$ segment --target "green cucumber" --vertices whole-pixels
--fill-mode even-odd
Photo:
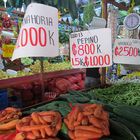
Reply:
[[[113,118],[111,119],[119,122],[127,126],[129,130],[130,129],[132,131],[137,138],[138,139],[140,139],[140,126],[136,125],[135,123],[131,122],[119,117],[120,116],[116,116]]]
[[[111,132],[117,134],[118,136],[122,136],[124,139],[125,140],[138,140],[134,134],[123,124],[119,122],[115,121],[111,119],[110,120],[110,128]]]
[[[115,114],[119,115],[120,117],[124,117],[123,118],[133,122],[140,125],[140,114],[138,111],[137,113],[131,109],[124,108],[120,107],[115,107],[113,110]]]

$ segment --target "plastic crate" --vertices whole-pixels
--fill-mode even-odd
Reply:
[[[0,110],[1,110],[7,107],[8,105],[8,95],[7,90],[3,89],[4,90],[0,90]]]

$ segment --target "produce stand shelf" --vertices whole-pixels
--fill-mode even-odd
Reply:
[[[21,77],[13,78],[6,79],[0,80],[0,89],[5,88],[9,88],[13,86],[20,85],[20,84],[29,83],[40,79],[39,78],[40,76],[39,75],[41,74],[33,74],[35,75]]]
[[[0,80],[0,89],[6,88],[10,88],[10,87],[26,83],[36,82],[34,81],[40,82],[41,80],[41,74],[33,74],[35,75],[27,76],[13,78],[5,79]],[[70,75],[72,74],[83,73],[86,71],[83,69],[72,69],[70,70],[65,70],[57,71],[53,72],[43,73],[43,78],[44,80],[50,78],[54,78],[62,76]]]

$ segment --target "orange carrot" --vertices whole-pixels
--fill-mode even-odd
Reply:
[[[30,140],[36,140],[36,138],[33,134],[32,132],[26,132],[26,138]]]
[[[41,128],[43,129],[40,129],[42,139],[43,138],[45,138],[45,129]]]
[[[106,136],[110,135],[109,126],[107,121],[102,121],[103,127],[102,125],[103,134]]]
[[[60,113],[58,113],[57,116],[58,121],[56,125],[56,129],[59,131],[61,129],[62,121]]]
[[[53,115],[51,116],[56,116],[57,112],[53,111],[42,111],[44,112],[39,112],[39,115],[48,116]]]
[[[56,136],[58,132],[59,131],[55,128],[54,127],[52,137],[56,137]]]
[[[25,138],[25,134],[22,132],[21,132],[17,134],[16,135],[14,139],[15,140],[24,140]]]
[[[19,111],[19,109],[12,107],[8,107],[4,110],[7,112],[15,112]]]
[[[75,140],[75,138],[74,131],[68,131],[68,136],[71,138],[69,139]]]
[[[40,137],[40,133],[39,130],[32,130],[32,132],[38,139]],[[33,120],[31,120],[30,123],[31,126],[35,126],[35,122],[34,124]]]
[[[82,137],[76,137],[74,140],[90,140]],[[91,140],[91,139],[90,139]]]
[[[79,112],[77,118],[77,122],[81,122],[83,117],[84,116],[82,112]]]
[[[10,115],[8,114],[4,114],[6,115],[0,118],[0,122],[4,121],[6,119],[8,119],[6,118]]]
[[[81,123],[77,121],[75,122],[74,123],[74,127],[81,125],[79,124]]]
[[[19,131],[25,131],[26,132],[34,130],[38,130],[43,129],[47,126],[44,125],[37,125],[33,126],[25,126],[21,127],[21,130]]]
[[[105,120],[109,120],[109,114],[107,112],[103,111],[101,117],[101,119],[107,121]]]
[[[17,122],[16,125],[16,130],[20,131],[22,126],[23,126],[22,120],[19,120],[18,124]]]
[[[100,105],[98,105],[95,110],[94,112],[94,116],[98,118],[101,118],[103,110],[102,106]]]
[[[91,125],[87,126],[79,126],[75,127],[75,130],[80,130],[78,129],[82,130],[85,130],[94,132],[102,134],[102,130]]]
[[[46,123],[46,121],[39,115],[38,114],[38,118],[41,124],[45,125]]]
[[[53,121],[53,116],[42,116],[44,115],[40,116],[47,122],[45,123],[49,123]]]
[[[48,136],[52,136],[53,132],[50,127],[46,125],[45,127],[45,131]]]
[[[39,117],[38,113],[34,112],[31,114],[31,116],[33,120],[37,125],[40,124]]]
[[[77,120],[78,112],[79,114],[80,110],[79,106],[76,106],[74,110],[73,111],[73,115],[72,113],[74,120]],[[71,115],[71,117],[72,117],[72,116]]]
[[[88,125],[89,122],[88,117],[84,116],[86,117],[83,117],[81,124],[84,125]]]
[[[75,134],[74,132],[76,138],[79,137],[86,138],[87,139],[91,139],[98,138],[102,137],[102,134],[91,131],[83,130],[75,130]]]
[[[82,113],[86,116],[92,115],[94,113],[92,111],[88,112],[90,111],[85,111]]]
[[[69,123],[67,118],[64,118],[64,122],[68,128]]]
[[[92,109],[92,110],[96,108],[97,106],[97,104],[89,104],[85,106],[84,105],[83,111],[88,111],[86,110]]]
[[[3,124],[0,125],[0,130],[7,130],[16,128],[16,124],[20,121],[17,119],[15,120],[13,120],[7,123]]]
[[[88,119],[89,117],[89,122],[95,126],[96,127],[102,129],[102,124],[100,120],[94,117],[90,117],[89,115]]]

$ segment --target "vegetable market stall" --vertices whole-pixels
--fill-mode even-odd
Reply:
[[[35,75],[19,77],[6,79],[0,80],[0,88],[2,89],[6,88],[10,89],[9,91],[13,90],[12,91],[12,95],[17,97],[17,101],[13,102],[12,102],[11,106],[18,106],[24,107],[30,105],[40,102],[42,99],[45,100],[49,99],[47,95],[47,97],[41,97],[41,79],[42,81],[40,74],[33,74]],[[73,69],[69,70],[65,70],[52,72],[44,73],[43,74],[45,86],[45,92],[47,93],[51,93],[51,92],[58,96],[60,94],[65,93],[70,89],[80,90],[84,89],[85,71],[84,69]],[[20,100],[21,104],[19,105],[19,104],[17,105],[18,100]],[[55,96],[53,97],[49,97],[51,98],[55,98]]]

